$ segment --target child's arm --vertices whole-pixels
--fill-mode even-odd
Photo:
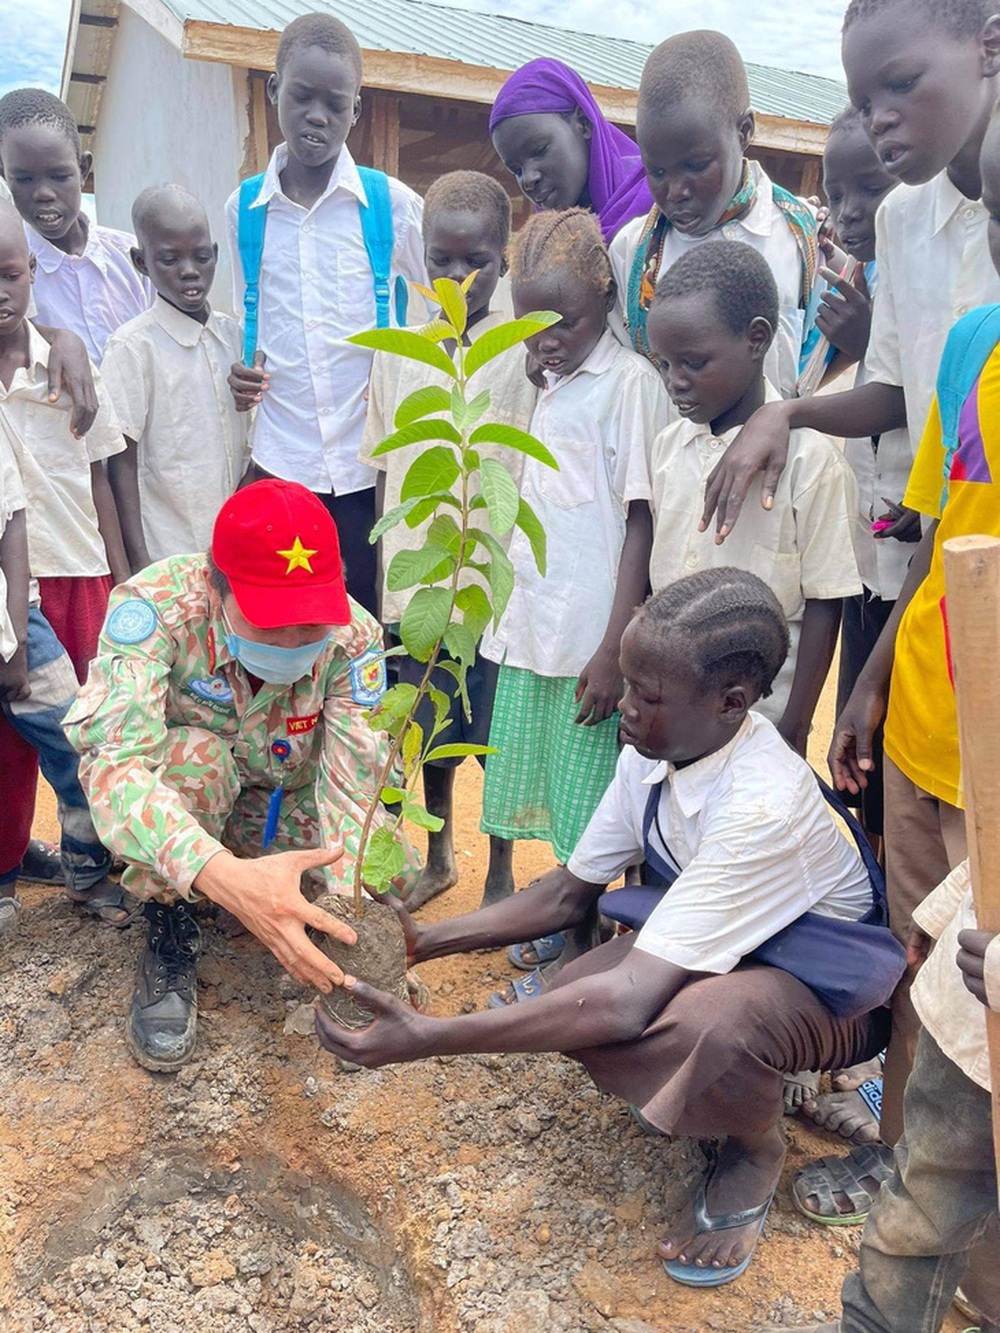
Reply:
[[[70,428],[74,438],[82,438],[94,423],[99,406],[97,392],[86,347],[78,335],[68,330],[42,326],[36,323],[34,327],[51,346],[48,362],[49,401],[55,403],[64,390],[72,401]]]
[[[130,569],[133,574],[146,567],[150,562],[142,526],[140,497],[138,483],[138,446],[135,440],[126,435],[126,450],[107,459],[107,477],[117,510],[121,534]]]
[[[650,508],[645,500],[633,500],[629,506],[624,543],[619,563],[617,582],[611,614],[601,643],[579,676],[575,697],[580,706],[575,722],[593,726],[610,717],[616,708],[622,692],[622,679],[619,667],[620,640],[637,606],[643,601],[647,591],[653,528]]]
[[[102,461],[91,462],[91,483],[99,530],[104,543],[112,579],[116,585],[125,582],[130,576],[131,572],[127,558],[114,497]]]
[[[21,509],[14,513],[0,538],[0,566],[7,584],[7,605],[18,646],[11,658],[5,662],[0,656],[0,700],[15,702],[27,699],[30,695],[27,658],[27,639],[29,566],[25,510]]]
[[[814,711],[827,676],[836,646],[842,611],[842,599],[806,599],[800,633],[797,660],[791,688],[784,713],[778,724],[778,729],[787,742],[804,757]]]

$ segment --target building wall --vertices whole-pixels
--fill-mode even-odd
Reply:
[[[102,99],[95,147],[94,188],[98,222],[131,231],[131,204],[140,191],[150,185],[171,181],[184,185],[205,204],[219,251],[219,262],[211,303],[221,309],[232,310],[232,286],[224,217],[224,203],[240,178],[248,129],[245,72],[221,65],[185,60],[171,44],[123,4]]]

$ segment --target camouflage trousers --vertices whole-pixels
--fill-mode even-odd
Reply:
[[[217,736],[202,728],[180,726],[169,728],[170,741],[160,772],[160,780],[175,791],[179,800],[204,831],[241,859],[321,847],[324,843],[313,783],[284,791],[275,836],[265,852],[263,835],[272,792],[262,787],[243,787],[231,749]],[[174,886],[146,865],[128,864],[122,878],[123,886],[139,899],[173,903],[182,897]],[[327,869],[309,871],[310,883],[317,892],[346,892],[345,888]],[[407,847],[407,881],[419,873],[420,863],[415,851]]]

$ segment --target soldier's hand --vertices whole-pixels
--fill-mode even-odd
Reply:
[[[307,938],[307,925],[324,932],[352,946],[358,938],[350,926],[310,903],[300,892],[300,877],[308,870],[336,863],[343,855],[342,847],[285,852],[244,861],[224,851],[208,860],[194,883],[198,891],[230,912],[273,953],[283,968],[299,981],[326,993],[344,981],[343,971]]]

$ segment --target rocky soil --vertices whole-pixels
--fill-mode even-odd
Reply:
[[[550,1056],[452,1058],[370,1073],[343,1071],[317,1047],[304,997],[252,939],[230,937],[205,916],[197,1060],[177,1076],[153,1076],[136,1066],[124,1048],[123,1027],[141,926],[122,933],[81,920],[58,896],[25,885],[20,929],[3,941],[0,969],[0,1327],[7,1333],[477,1333],[747,1333],[773,1321],[790,1327],[834,1311],[841,1279],[855,1261],[857,1230],[826,1232],[803,1221],[781,1190],[755,1261],[745,1278],[718,1293],[693,1293],[668,1282],[654,1254],[656,1238],[703,1168],[698,1143],[646,1138],[623,1106],[599,1094],[573,1062]],[[438,1013],[477,1007],[510,972],[502,953],[433,962],[420,970]],[[433,916],[468,910],[479,900],[486,843],[477,832],[479,772],[467,764],[460,783],[461,885],[424,910]],[[789,1121],[790,1171],[808,1157],[837,1146]],[[547,865],[543,847],[517,849],[521,882]],[[51,805],[41,805],[39,828],[53,833]]]

